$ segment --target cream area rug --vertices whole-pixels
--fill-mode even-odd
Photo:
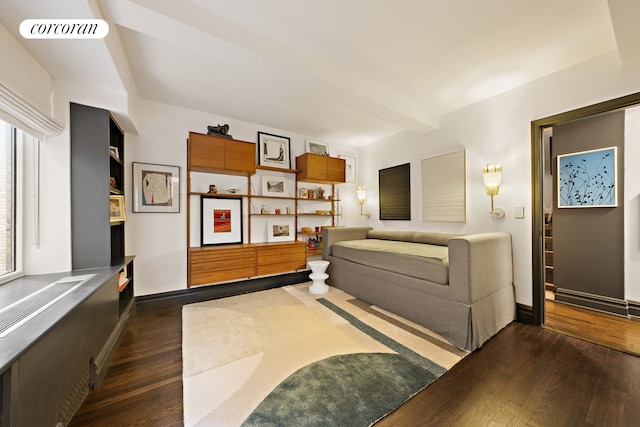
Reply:
[[[183,306],[183,358],[184,426],[321,426],[328,425],[369,426],[394,410],[449,369],[467,354],[425,328],[362,302],[332,286],[325,295],[313,295],[308,291],[308,283]]]

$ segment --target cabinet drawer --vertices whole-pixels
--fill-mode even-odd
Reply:
[[[345,182],[345,172],[346,162],[344,159],[329,157],[327,159],[327,179],[332,182]]]
[[[341,183],[345,181],[345,160],[337,158],[313,154],[311,153],[306,153],[296,158],[296,167],[300,172],[297,173],[297,181],[309,181],[330,184]]]
[[[306,267],[305,243],[301,242],[290,242],[292,243],[273,244],[266,246],[257,246],[257,274],[262,275],[273,274],[298,270]]]
[[[251,175],[255,174],[256,150],[256,144],[247,142],[228,140],[225,145],[225,169],[244,173]]]
[[[226,248],[190,251],[189,258],[190,281],[189,286],[207,284],[224,281],[248,278],[255,275],[255,251],[253,247],[246,247]]]
[[[217,169],[222,170],[225,168],[225,140],[201,134],[190,132],[189,135],[188,160],[188,169],[195,171],[202,171],[204,172]]]

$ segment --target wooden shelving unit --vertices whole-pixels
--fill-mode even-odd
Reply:
[[[295,218],[295,214],[262,214],[253,210],[252,199],[267,199],[291,202],[294,209],[295,197],[262,196],[252,193],[251,177],[256,174],[256,170],[292,173],[297,174],[297,170],[273,168],[256,165],[256,144],[248,142],[190,132],[187,142],[187,235],[188,255],[187,266],[188,286],[198,286],[299,270],[306,267],[304,243],[295,241],[291,242],[251,242],[252,217],[290,216]],[[192,246],[190,237],[192,232],[191,215],[191,196],[213,196],[223,198],[241,198],[248,202],[246,227],[247,235],[242,244],[206,246]],[[211,193],[192,190],[191,172],[246,177],[246,191],[233,193]]]

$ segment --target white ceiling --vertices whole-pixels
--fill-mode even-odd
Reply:
[[[442,115],[613,50],[618,50],[622,63],[640,60],[640,2],[634,0],[356,0],[168,0],[4,0],[0,2],[0,20],[55,79],[92,85],[118,92],[136,92],[140,98],[186,107],[332,142],[359,146],[406,129],[421,133],[434,130]],[[30,18],[102,18],[110,24],[110,33],[105,40],[25,40],[18,33],[20,21]]]

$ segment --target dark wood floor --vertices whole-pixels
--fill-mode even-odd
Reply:
[[[539,327],[514,322],[393,413],[379,422],[376,426],[517,426],[521,425],[552,426],[640,426],[640,358]],[[182,426],[181,305],[167,308],[139,311],[134,315],[128,332],[101,386],[89,396],[72,421],[71,426]]]
[[[560,303],[550,300],[546,300],[545,309],[545,327],[558,332],[629,353],[640,356],[640,319],[623,317]]]

